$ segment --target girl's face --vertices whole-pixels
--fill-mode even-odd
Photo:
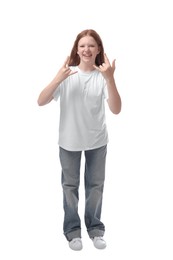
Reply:
[[[99,47],[97,43],[93,37],[89,36],[85,36],[81,38],[78,43],[78,49],[77,54],[79,55],[80,59],[80,63],[86,63],[91,65],[95,64],[95,60],[97,55],[100,51],[99,52]]]

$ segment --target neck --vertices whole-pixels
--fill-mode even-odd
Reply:
[[[80,63],[78,66],[79,69],[85,72],[90,72],[94,70],[95,70],[95,67],[94,69],[93,64],[86,64]]]

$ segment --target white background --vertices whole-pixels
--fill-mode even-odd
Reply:
[[[173,110],[172,97],[173,80],[172,75],[173,46],[172,27],[173,21],[171,0],[157,1],[151,0],[83,1],[75,0],[71,1],[39,0],[5,0],[0,2],[0,119],[1,123],[0,132],[0,237],[0,258],[4,260],[9,259],[28,260],[53,260],[61,257],[73,259],[111,259],[124,260],[131,259],[136,260],[173,259],[173,185],[172,176],[173,172],[172,159],[173,148],[172,127]],[[106,250],[100,251],[94,248],[86,233],[83,218],[84,193],[83,184],[83,168],[81,173],[80,202],[79,207],[82,223],[82,232],[84,248],[81,252],[74,252],[70,250],[63,234],[62,227],[63,217],[61,179],[60,167],[58,155],[58,124],[59,114],[58,105],[55,101],[44,107],[37,106],[37,99],[40,92],[52,79],[69,54],[77,34],[86,28],[94,28],[102,38],[107,55],[111,61],[116,58],[116,69],[115,76],[118,89],[122,99],[122,112],[116,116],[106,109],[110,140],[108,148],[107,165],[107,172],[104,195],[102,218],[106,226],[105,238],[108,245]]]

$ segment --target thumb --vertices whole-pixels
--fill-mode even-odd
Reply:
[[[115,58],[112,62],[112,68],[114,72],[115,69],[115,63],[116,59]]]

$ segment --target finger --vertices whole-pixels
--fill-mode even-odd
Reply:
[[[68,64],[70,57],[68,55],[63,65],[63,67],[67,67],[68,65]]]
[[[100,70],[100,68],[98,66],[94,65],[93,66],[96,70]]]
[[[70,71],[71,71],[69,67],[66,65],[65,69],[64,67],[65,71],[69,72]]]
[[[99,66],[99,71],[102,72],[100,71],[104,70],[104,64],[100,65]]]
[[[112,67],[115,71],[115,63],[116,59],[115,58],[112,62]]]
[[[105,52],[104,55],[105,63],[110,64],[109,60]]]
[[[78,71],[71,71],[70,74],[70,76],[74,74],[78,73]]]

